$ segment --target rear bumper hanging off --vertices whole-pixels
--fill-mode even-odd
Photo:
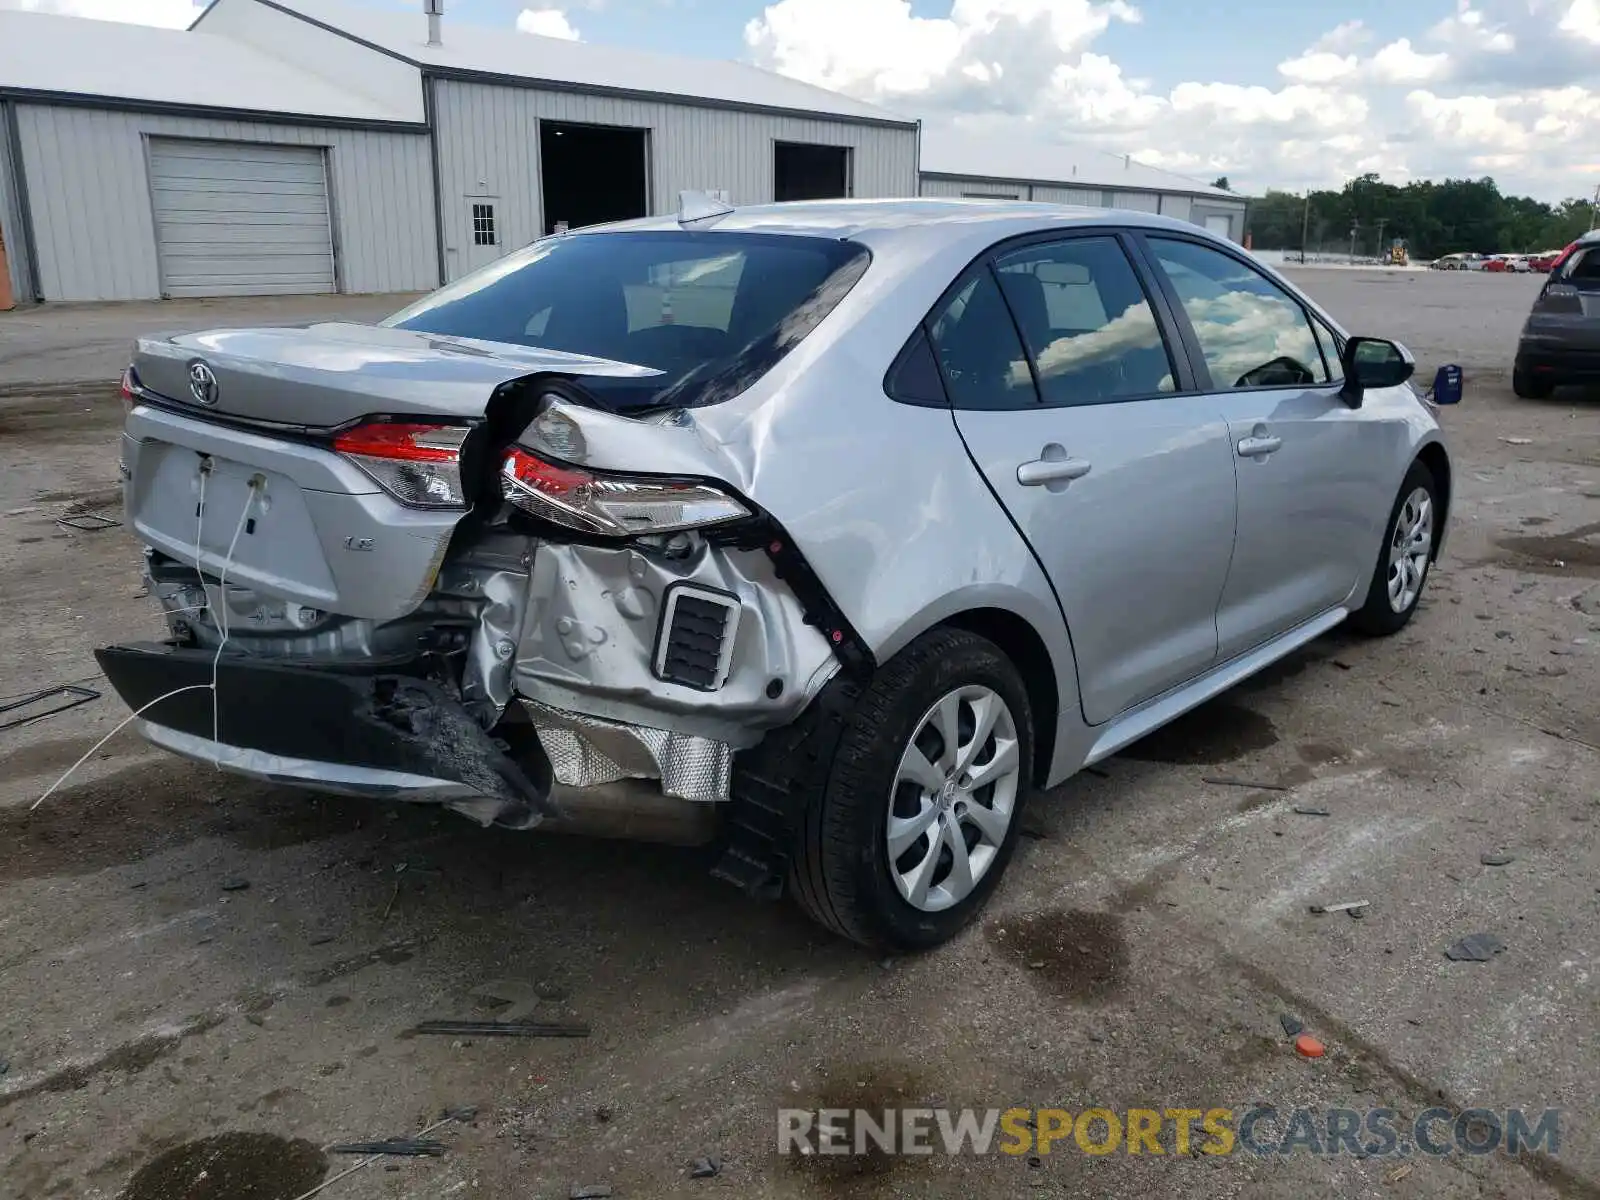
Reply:
[[[349,794],[437,801],[487,824],[530,828],[561,812],[550,796],[549,780],[534,780],[440,687],[416,676],[388,673],[350,673],[224,656],[216,666],[215,710],[211,693],[213,652],[151,643],[104,647],[95,654],[108,680],[130,709],[142,712],[147,737],[171,751],[261,779]]]

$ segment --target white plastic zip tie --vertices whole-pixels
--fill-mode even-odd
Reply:
[[[213,608],[213,618],[218,627],[221,637],[213,659],[210,689],[212,693],[213,723],[213,745],[220,745],[220,726],[218,680],[220,660],[232,631],[226,617],[227,603],[225,594],[227,574],[232,562],[239,538],[246,525],[250,512],[259,494],[258,487],[260,476],[251,476],[247,497],[228,549],[220,575],[217,594],[221,603],[220,609]],[[217,771],[221,773],[220,757],[213,761]]]
[[[158,696],[128,715],[75,762],[31,805],[29,811],[35,810],[56,791],[86,762],[114,737],[135,720],[160,703],[176,696],[198,690],[210,690],[213,698],[213,745],[220,742],[217,680],[220,660],[229,635],[225,616],[213,607],[212,616],[222,634],[212,666],[212,678],[209,684],[186,685]],[[240,537],[259,493],[259,476],[251,478],[248,494],[226,556],[220,578],[219,597],[226,585],[226,578]],[[200,569],[206,481],[209,471],[202,466],[197,510],[196,569]],[[214,759],[217,770],[221,771],[220,760]],[[206,607],[210,607],[209,592]]]
[[[129,724],[156,705],[170,698],[188,692],[199,690],[211,690],[212,685],[204,684],[184,686],[157,697],[126,717],[112,730],[98,741],[40,796],[30,807],[30,811],[36,809],[51,795],[60,788],[73,773]]]

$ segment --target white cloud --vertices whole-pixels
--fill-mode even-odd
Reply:
[[[0,0],[0,9],[7,9],[154,25],[175,28],[185,28],[197,18],[206,6],[203,0]]]
[[[1355,75],[1359,69],[1359,61],[1354,54],[1342,55],[1327,51],[1312,50],[1298,57],[1279,64],[1278,71],[1287,78],[1306,84],[1324,84]]]
[[[1573,35],[1595,44],[1600,44],[1600,0],[1573,0],[1558,27],[1564,33]]]
[[[1450,59],[1448,53],[1422,53],[1415,50],[1409,38],[1401,38],[1381,48],[1373,57],[1371,67],[1373,75],[1381,82],[1413,84],[1427,82],[1441,77],[1448,71]]]
[[[1552,198],[1590,192],[1600,177],[1600,62],[1600,0],[1459,0],[1448,16],[1420,15],[1410,32],[1381,45],[1362,21],[1344,21],[1277,66],[1278,85],[1243,84],[1225,62],[1175,85],[1155,88],[1101,50],[1096,41],[1113,24],[1144,24],[1152,38],[1182,39],[1182,28],[1149,20],[1123,0],[951,0],[914,12],[908,0],[777,0],[745,27],[746,44],[757,63],[930,120],[955,123],[983,136],[1004,136],[1005,129],[1065,131],[1062,135],[1194,176],[1228,175],[1236,188],[1338,186],[1354,175],[1376,170],[1392,180],[1494,173],[1505,188]]]
[[[516,28],[524,33],[567,40],[579,40],[580,33],[570,22],[563,11],[559,9],[523,9],[516,18]]]

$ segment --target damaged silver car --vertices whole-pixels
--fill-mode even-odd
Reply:
[[[243,775],[335,792],[443,804],[482,823],[713,844],[717,874],[759,896],[789,891],[823,924],[862,943],[905,950],[941,943],[983,906],[1013,854],[1027,800],[1348,619],[1371,633],[1395,632],[1413,615],[1443,536],[1452,470],[1435,419],[1410,387],[1411,357],[1395,342],[1347,336],[1318,306],[1228,242],[1161,216],[1021,204],[919,200],[712,208],[546,238],[372,326],[340,323],[144,339],[125,378],[124,498],[170,638],[100,650],[104,671],[157,746]]]

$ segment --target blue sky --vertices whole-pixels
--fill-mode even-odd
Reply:
[[[1095,45],[1118,61],[1128,73],[1164,88],[1196,77],[1265,86],[1279,83],[1276,63],[1294,56],[1339,23],[1359,18],[1384,42],[1450,14],[1456,6],[1449,0],[1338,0],[1139,0],[1145,21],[1139,26],[1112,26]],[[524,8],[561,8],[585,40],[712,57],[745,57],[744,27],[768,6],[761,0],[600,0],[599,4],[553,0],[446,0],[447,15],[476,24],[510,25]],[[911,0],[913,15],[934,18],[949,16],[951,0]],[[373,7],[412,8],[406,0],[357,0]]]
[[[1592,195],[1600,181],[1600,0],[578,0],[446,0],[447,21],[560,33],[585,40],[696,57],[746,60],[928,121],[960,125],[982,136],[1026,136],[1087,144],[1196,177],[1226,176],[1241,189],[1334,187],[1369,171],[1392,181],[1494,176],[1504,189],[1550,199]],[[202,0],[0,0],[0,6],[182,26]],[[422,0],[343,0],[378,7],[420,12]]]

